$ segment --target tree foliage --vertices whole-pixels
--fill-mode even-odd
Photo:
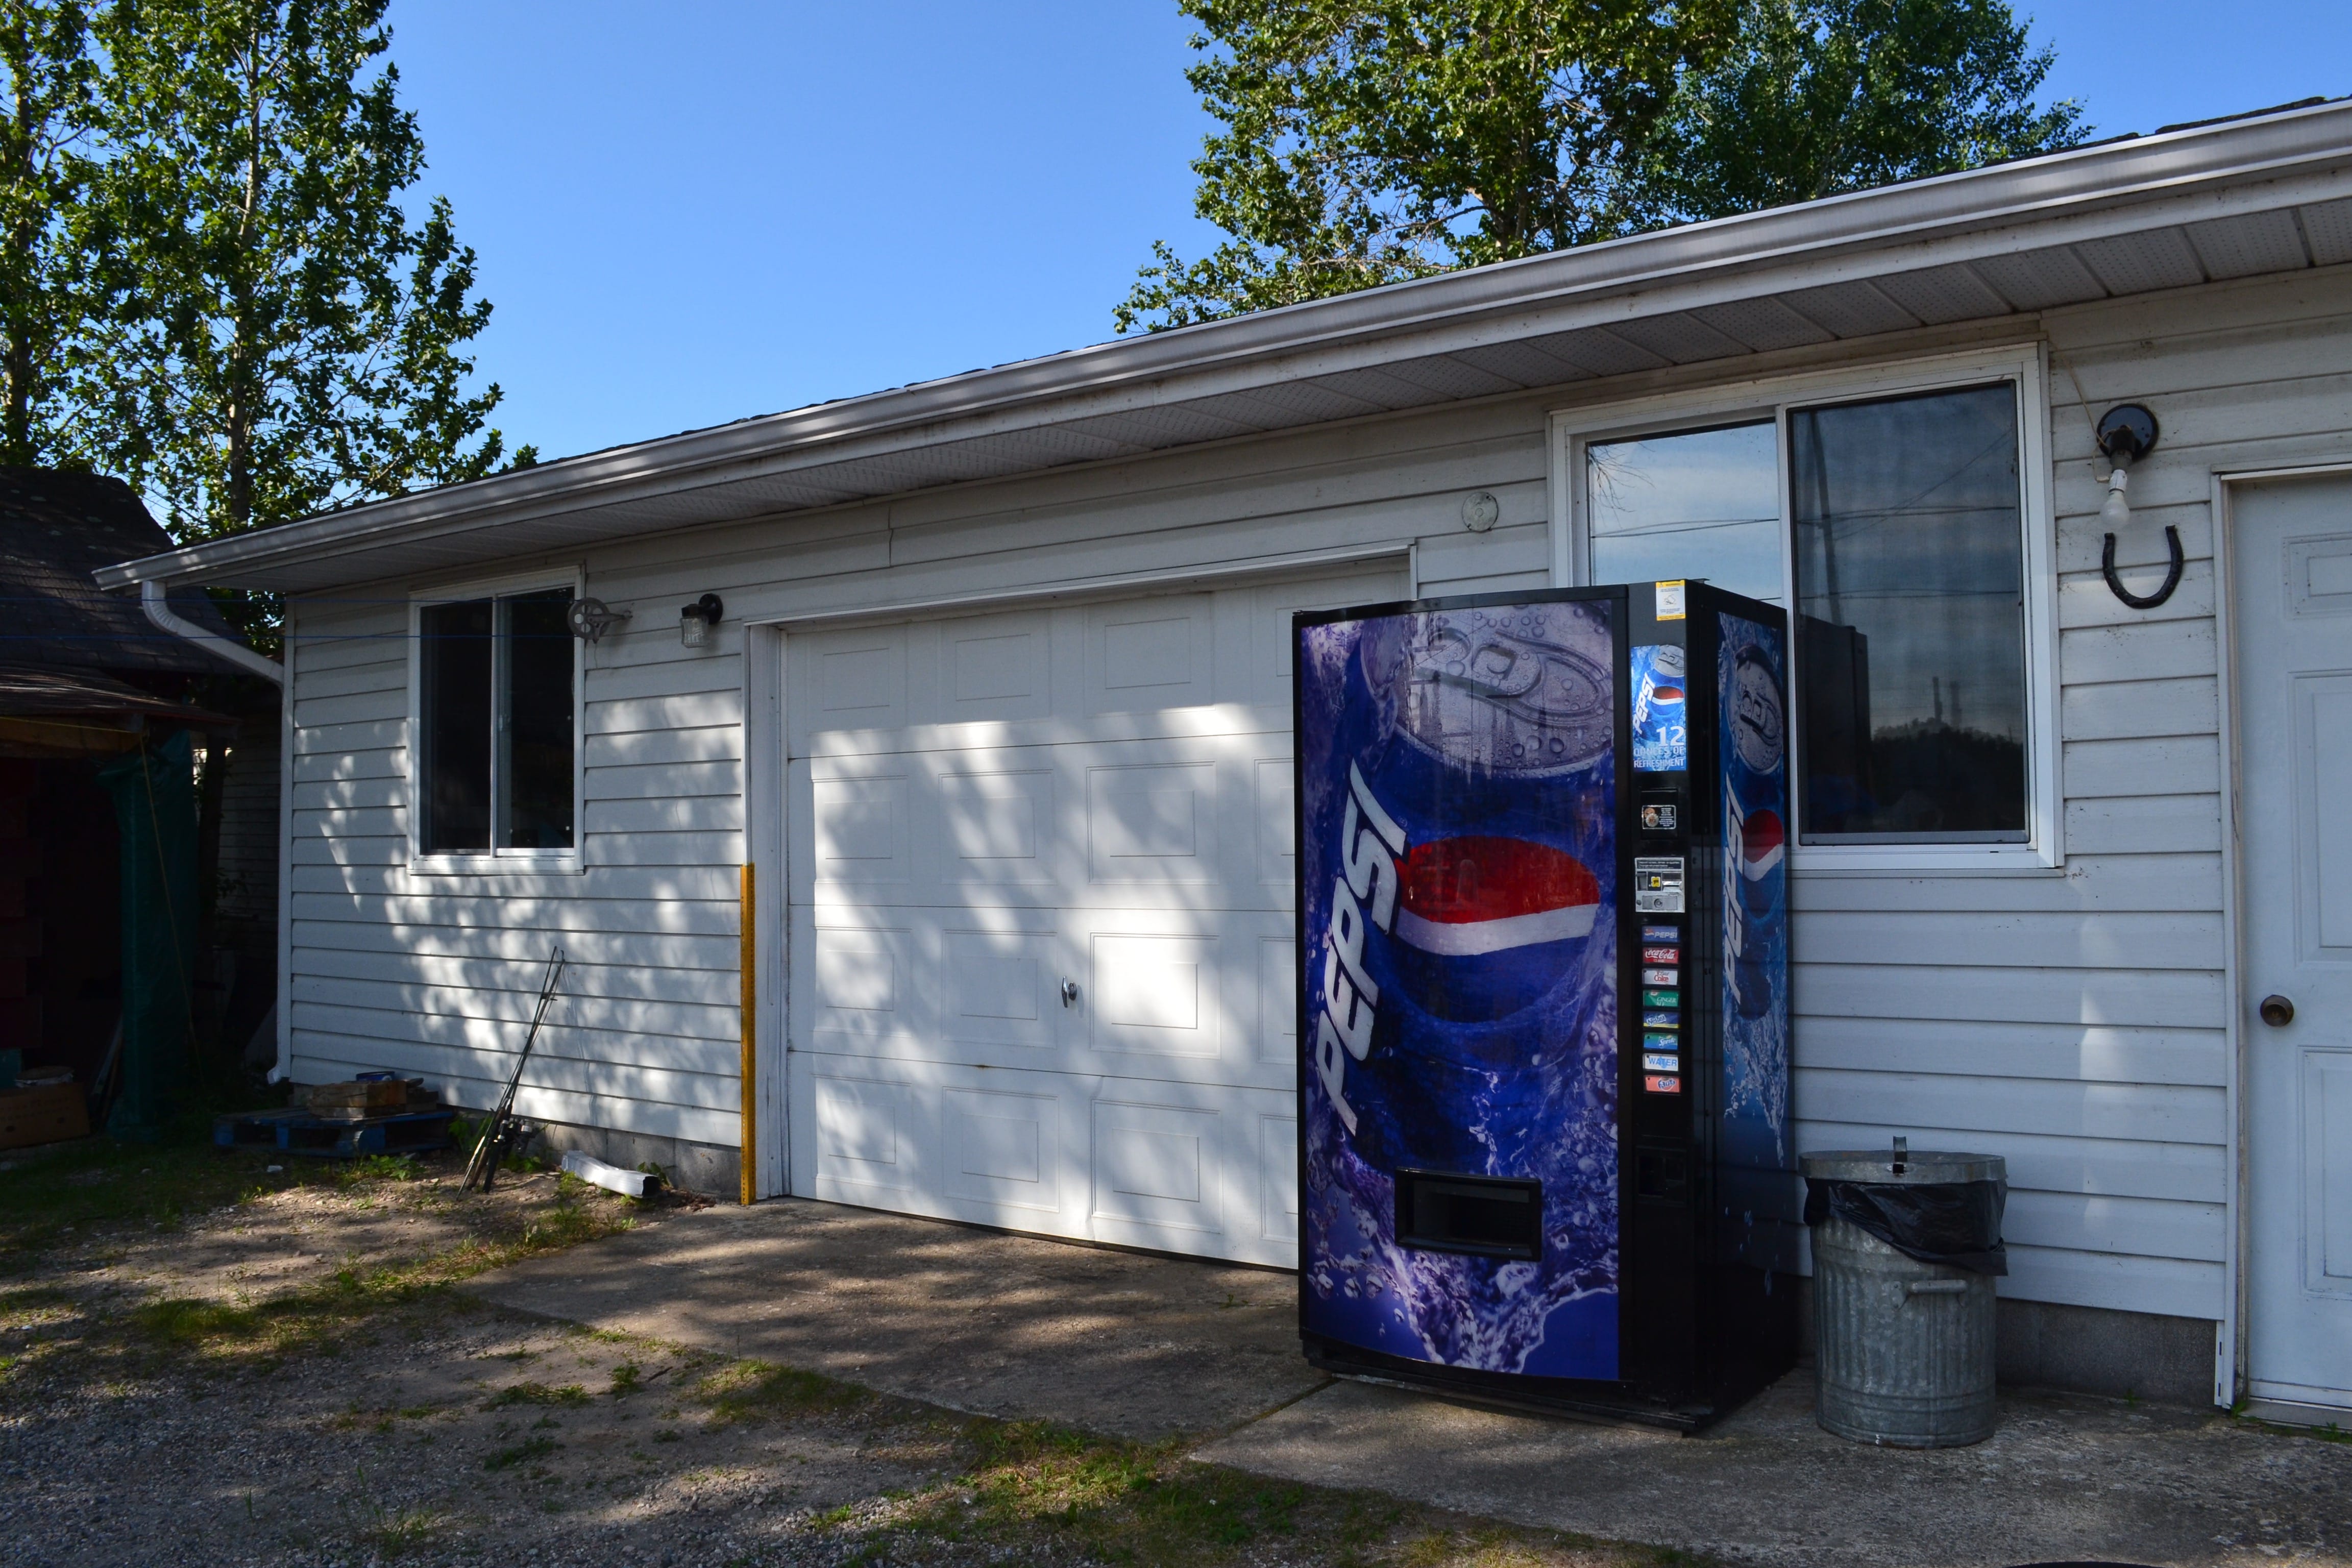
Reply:
[[[1621,225],[1639,228],[1786,205],[2051,151],[2079,142],[2086,128],[2079,102],[2036,103],[2055,51],[2031,49],[2027,34],[2004,0],[1748,0],[1736,49],[1685,79],[1676,104],[1629,168],[1620,192]]]
[[[0,463],[22,467],[72,460],[90,434],[77,418],[72,384],[86,345],[85,324],[101,303],[93,285],[82,204],[95,112],[95,67],[87,49],[88,18],[80,0],[0,0]]]
[[[501,434],[484,427],[501,394],[495,384],[469,395],[467,344],[488,322],[490,305],[474,296],[476,255],[456,240],[448,204],[436,198],[414,223],[399,199],[424,172],[424,147],[414,116],[397,104],[398,71],[386,62],[385,0],[121,0],[97,25],[110,63],[106,125],[110,149],[94,184],[130,302],[107,337],[117,468],[163,502],[181,538],[205,538],[411,488],[479,477],[504,456]]]
[[[2034,51],[2003,0],[1180,0],[1201,26],[1188,79],[1218,124],[1196,163],[1196,212],[1230,236],[1206,257],[1186,263],[1163,241],[1115,314],[1118,331],[1163,329],[1696,219],[1790,202],[2069,145],[2083,131],[2078,105],[2034,106],[2053,57]]]
[[[1187,79],[1221,125],[1197,161],[1196,210],[1232,237],[1207,257],[1187,265],[1162,243],[1118,316],[1119,329],[1173,326],[1555,248],[1590,237],[1606,209],[1606,175],[1668,110],[1682,76],[1729,42],[1733,0],[1181,0],[1201,28]]]
[[[476,254],[458,241],[446,201],[406,202],[425,167],[415,116],[401,107],[381,0],[0,0],[0,67],[15,113],[0,134],[0,458],[11,462],[98,467],[125,477],[160,506],[175,539],[194,541],[535,460],[528,447],[509,458],[488,417],[501,398],[496,384],[470,392],[470,346],[491,315],[476,290]],[[274,618],[258,599],[228,606],[255,630]]]

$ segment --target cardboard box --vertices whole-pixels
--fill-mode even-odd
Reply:
[[[401,1079],[359,1081],[355,1080],[312,1086],[303,1095],[308,1107],[314,1114],[335,1114],[356,1111],[362,1114],[398,1111],[405,1107],[408,1086]]]
[[[0,1149],[14,1149],[69,1141],[88,1136],[90,1131],[84,1092],[80,1085],[66,1084],[0,1091]]]

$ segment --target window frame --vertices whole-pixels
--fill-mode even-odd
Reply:
[[[2022,844],[1790,844],[1790,868],[1801,872],[1895,873],[2053,870],[2063,865],[2056,528],[2053,499],[2046,349],[2035,342],[1817,371],[1794,372],[1728,384],[1555,410],[1549,418],[1550,577],[1556,586],[1581,585],[1589,581],[1590,542],[1583,479],[1589,445],[1767,419],[1774,425],[1784,607],[1793,612],[1794,542],[1790,486],[1789,417],[1791,408],[1869,401],[2007,381],[2013,388],[2019,424],[2020,500],[2023,546],[2028,837]],[[1791,721],[1788,728],[1792,771],[1801,742],[1801,679],[1794,641],[1790,648]]]
[[[494,730],[491,752],[491,815],[493,847],[488,851],[428,852],[424,846],[425,800],[423,697],[423,616],[428,607],[466,600],[510,598],[534,593],[568,589],[576,600],[585,595],[585,569],[576,565],[456,581],[410,590],[408,610],[408,675],[404,747],[409,796],[406,808],[409,873],[420,876],[521,874],[578,874],[583,871],[586,642],[572,637],[572,847],[562,849],[501,849],[495,847],[500,804],[500,751]],[[499,686],[505,667],[494,643],[491,711],[498,713]]]

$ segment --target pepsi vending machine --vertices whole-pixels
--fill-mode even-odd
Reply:
[[[1436,599],[1295,617],[1302,1217],[1301,1330],[1308,1359],[1328,1371],[1432,1384],[1486,1399],[1701,1427],[1793,1364],[1800,1200],[1790,1129],[1788,994],[1786,625],[1782,611],[1692,582]]]

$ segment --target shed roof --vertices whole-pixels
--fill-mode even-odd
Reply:
[[[223,666],[215,657],[152,626],[136,601],[98,591],[92,574],[110,563],[172,549],[172,542],[125,481],[104,475],[0,466],[0,665],[53,672],[67,669],[219,674]],[[179,614],[224,636],[236,636],[205,593],[197,591],[172,595],[170,604]]]
[[[2218,280],[2352,262],[2352,100],[2310,104],[1638,236],[1096,346],[599,452],[364,505],[112,566],[97,574],[102,585],[210,582],[300,591],[478,564],[689,526],[808,509],[1370,414],[1949,323],[2028,315],[2045,309]]]

